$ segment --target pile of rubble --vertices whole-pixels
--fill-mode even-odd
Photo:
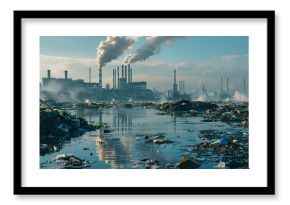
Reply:
[[[96,126],[88,124],[88,122],[83,118],[72,115],[65,110],[61,111],[56,109],[51,108],[44,104],[40,104],[40,145],[41,143],[40,150],[41,155],[59,150],[61,146],[63,140],[68,139],[72,137],[77,137],[84,133],[88,131],[96,130]]]
[[[209,110],[211,111],[215,111],[219,109],[219,106],[216,104],[208,102],[192,101],[187,100],[183,99],[175,102],[167,102],[162,104],[157,108],[160,110],[168,113],[175,112],[183,112],[190,111],[194,113],[195,112],[199,113],[200,112],[204,112]]]

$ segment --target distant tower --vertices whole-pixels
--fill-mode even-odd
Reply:
[[[202,94],[205,95],[206,93],[205,87],[203,83],[202,90]]]
[[[64,71],[65,77],[65,79],[68,79],[68,71],[66,70]]]
[[[125,66],[125,82],[127,85],[127,66]]]
[[[102,68],[100,64],[99,65],[99,85],[102,89]]]
[[[128,83],[131,83],[131,71],[130,64],[128,64]]]
[[[50,80],[51,76],[51,70],[47,70],[47,78],[49,78]]]
[[[182,82],[183,94],[185,94],[185,84],[184,79]]]
[[[117,68],[117,87],[118,89],[120,85],[119,80],[119,65]]]
[[[113,90],[115,87],[115,69],[113,69]]]
[[[173,91],[173,98],[176,98],[177,93],[177,89],[176,78],[176,69],[174,69],[174,78]]]

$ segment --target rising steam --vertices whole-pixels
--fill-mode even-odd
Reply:
[[[234,101],[241,102],[247,102],[248,100],[248,98],[243,94],[237,91],[235,91],[233,98]]]
[[[176,39],[180,38],[184,38],[186,37],[174,36],[152,36],[147,38],[145,42],[142,47],[136,50],[135,53],[131,54],[129,54],[124,58],[123,63],[133,63],[139,61],[143,61],[149,58],[149,57],[159,53],[163,44],[171,45]]]
[[[131,37],[113,36],[108,36],[106,40],[105,41],[101,41],[97,49],[97,62],[101,68],[102,67],[104,66],[108,63],[117,58],[124,53],[124,51],[131,47],[135,43],[137,38],[135,37]]]

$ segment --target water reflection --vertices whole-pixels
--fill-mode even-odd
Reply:
[[[192,149],[192,145],[200,142],[198,136],[200,130],[213,129],[233,129],[232,127],[222,122],[204,123],[201,122],[202,118],[194,117],[170,115],[158,114],[158,111],[153,109],[144,109],[108,108],[110,109],[73,110],[73,114],[77,115],[86,119],[91,124],[106,124],[111,132],[107,132],[103,130],[99,130],[86,133],[80,137],[72,139],[64,144],[54,155],[71,153],[83,159],[87,159],[93,162],[90,168],[147,168],[148,164],[146,164],[144,159],[153,159],[160,162],[160,167],[165,167],[166,164],[175,164],[180,161],[185,153],[193,157],[195,156]],[[169,144],[160,144],[148,143],[148,139],[145,138],[146,135],[156,136],[161,135],[167,140],[174,142]],[[85,147],[89,148],[89,152],[84,150]],[[235,130],[230,131],[235,132]]]

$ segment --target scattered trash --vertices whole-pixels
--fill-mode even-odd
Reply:
[[[222,138],[220,142],[221,147],[222,146],[226,146],[230,144],[230,140],[227,138]]]
[[[221,158],[220,161],[218,165],[217,164],[216,168],[224,169],[225,167],[225,162],[221,161],[223,160]]]

